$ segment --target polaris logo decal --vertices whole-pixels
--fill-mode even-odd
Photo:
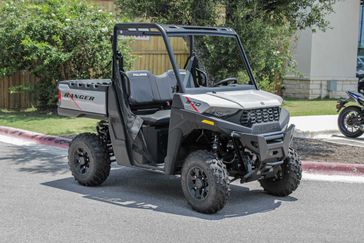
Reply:
[[[146,73],[133,73],[132,76],[137,77],[145,77],[149,75]]]
[[[95,99],[95,97],[93,96],[83,95],[73,94],[69,92],[66,92],[64,95],[64,97],[69,98],[73,99],[72,100],[76,99],[88,101],[94,101]]]

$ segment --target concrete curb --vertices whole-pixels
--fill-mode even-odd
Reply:
[[[12,127],[0,126],[0,135],[3,135],[12,137],[26,140],[36,142],[36,143],[46,145],[53,146],[61,148],[65,148],[67,149],[71,140],[72,139],[54,136],[50,136],[25,130],[13,128]]]
[[[316,174],[339,175],[364,176],[364,164],[348,164],[342,163],[320,162],[306,161],[302,161],[302,167],[304,172],[312,173]],[[71,139],[62,137],[50,136],[25,130],[17,129],[9,127],[0,126],[0,135],[3,135],[12,137],[32,141],[41,144],[63,148],[68,148]]]
[[[347,164],[343,163],[325,162],[324,162],[302,161],[302,167],[303,171],[310,173],[318,174],[335,175],[341,175],[360,176],[364,176],[364,164]]]

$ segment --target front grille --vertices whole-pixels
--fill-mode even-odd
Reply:
[[[254,124],[264,123],[268,122],[279,121],[280,111],[280,107],[271,107],[267,108],[264,108],[247,110],[243,110],[240,120],[241,125],[248,127],[250,127]]]

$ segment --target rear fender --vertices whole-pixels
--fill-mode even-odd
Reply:
[[[346,99],[345,98],[341,98],[337,101],[336,108],[337,112],[341,112],[339,111],[343,108],[345,108],[345,106],[350,100],[350,98]]]
[[[114,85],[111,85],[108,91],[108,101],[107,105],[109,117],[109,131],[115,157],[118,164],[126,166],[131,166],[132,164],[129,155],[126,133],[126,128],[125,130],[124,124],[122,120],[122,115],[119,108],[119,103],[117,102],[117,98]]]

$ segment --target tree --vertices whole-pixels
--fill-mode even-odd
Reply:
[[[16,1],[7,0],[0,6],[0,74],[8,75],[18,70],[27,70],[39,78],[39,85],[34,89],[38,94],[39,99],[38,108],[45,109],[55,105],[55,86],[57,80],[88,78],[110,78],[111,47],[110,37],[115,20],[111,13],[106,12],[82,0],[52,0],[34,1],[30,0]]]
[[[251,63],[252,68],[261,87],[267,90],[279,92],[282,80],[288,71],[294,69],[294,63],[290,51],[290,45],[295,31],[309,27],[323,30],[329,26],[325,16],[333,11],[332,6],[335,0],[243,0],[239,1],[233,0],[140,0],[136,2],[133,0],[115,0],[121,11],[133,18],[142,18],[154,22],[195,25],[224,25],[234,28],[240,36]],[[216,45],[220,45],[222,49],[229,49],[222,43],[216,43]],[[231,69],[235,68],[234,65],[228,65]],[[227,57],[225,62],[230,62]],[[223,57],[229,55],[220,55]]]
[[[135,18],[147,19],[153,22],[196,25],[208,25],[215,22],[217,16],[216,5],[219,0],[148,0],[143,0],[139,1],[129,0],[116,0],[115,2],[119,7],[121,13],[126,14],[128,17]]]

